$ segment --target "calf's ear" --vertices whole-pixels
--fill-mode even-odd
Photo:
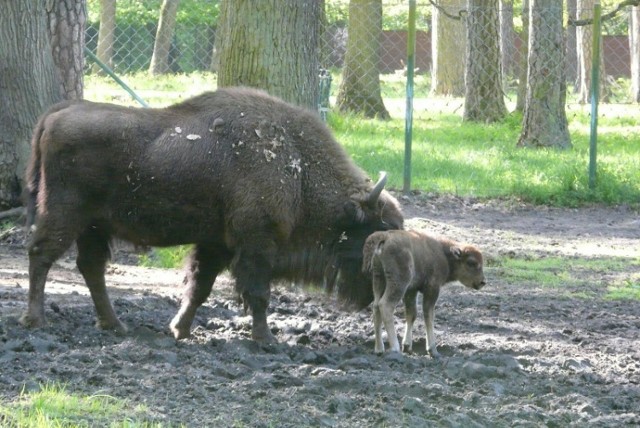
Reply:
[[[450,246],[450,252],[453,256],[456,259],[460,259],[462,255],[463,252],[461,248],[456,246],[452,246],[451,248]]]

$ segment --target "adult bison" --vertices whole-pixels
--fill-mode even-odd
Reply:
[[[38,326],[44,323],[44,288],[49,267],[76,241],[77,265],[89,289],[96,308],[99,328],[127,331],[114,312],[105,287],[105,266],[110,255],[109,243],[112,236],[143,246],[167,246],[195,244],[187,266],[186,285],[180,309],[170,325],[176,339],[188,336],[197,308],[206,300],[218,273],[229,267],[236,281],[236,290],[253,313],[252,338],[263,341],[274,341],[266,321],[271,281],[278,279],[327,283],[329,290],[336,288],[340,297],[363,307],[372,300],[371,281],[360,272],[363,242],[373,231],[403,228],[403,218],[396,199],[383,190],[385,177],[375,184],[357,167],[314,113],[297,108],[256,89],[231,88],[203,94],[164,109],[139,109],[82,101],[58,103],[41,117],[34,131],[31,156],[26,175],[28,222],[33,232],[28,245],[30,285],[27,310],[21,319],[26,326]]]

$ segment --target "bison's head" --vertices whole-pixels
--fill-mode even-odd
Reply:
[[[457,247],[451,248],[451,254],[456,260],[452,274],[453,279],[457,280],[467,287],[477,290],[481,289],[486,283],[483,271],[483,258],[481,252],[473,246],[465,246],[461,248]]]
[[[365,241],[370,234],[377,231],[403,229],[403,216],[398,201],[384,189],[387,179],[386,174],[383,173],[378,181],[369,192],[352,196],[345,206],[345,212],[344,231],[336,246],[336,257],[331,269],[327,271],[327,283],[330,290],[337,286],[339,298],[349,304],[359,308],[366,307],[373,299],[373,292],[370,277],[362,273],[362,252]]]

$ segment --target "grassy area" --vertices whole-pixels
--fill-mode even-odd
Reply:
[[[506,281],[524,287],[529,286],[564,289],[571,297],[587,298],[602,297],[606,299],[627,299],[640,300],[640,273],[628,274],[631,267],[640,272],[640,259],[633,259],[617,257],[599,258],[578,258],[556,257],[532,258],[509,258],[503,257],[492,262],[492,269],[497,270],[496,274]]]
[[[412,153],[412,188],[425,192],[444,193],[483,198],[513,197],[534,203],[564,206],[577,206],[590,202],[610,204],[637,204],[640,199],[640,128],[637,124],[640,108],[636,105],[600,105],[597,188],[593,190],[588,188],[589,134],[589,107],[568,103],[567,109],[573,149],[565,151],[517,148],[516,144],[521,128],[521,116],[514,112],[503,122],[496,124],[462,123],[463,102],[461,98],[426,97],[429,89],[429,78],[420,74],[416,77]],[[391,187],[402,188],[404,171],[404,75],[382,75],[382,90],[386,105],[394,118],[389,121],[368,120],[335,112],[330,115],[329,123],[338,138],[358,164],[375,177],[381,169],[389,173]],[[145,72],[122,77],[139,95],[153,106],[163,106],[216,87],[215,74],[197,73],[150,78]],[[86,98],[93,100],[137,105],[127,94],[107,77],[92,75],[86,77]],[[333,95],[337,92],[340,76],[334,72]]]
[[[40,428],[51,427],[64,428],[101,426],[115,428],[143,428],[160,427],[164,425],[153,421],[149,409],[141,405],[137,405],[107,395],[97,394],[88,396],[69,393],[63,385],[42,385],[40,390],[35,392],[23,393],[16,402],[8,403],[0,402],[0,426],[10,428]]]

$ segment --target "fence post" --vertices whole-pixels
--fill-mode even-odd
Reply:
[[[405,148],[404,171],[403,192],[408,193],[411,188],[411,160],[412,130],[413,108],[414,76],[415,53],[416,37],[416,0],[410,0],[409,5],[407,55],[407,64],[406,103],[405,126]]]
[[[591,116],[590,139],[589,176],[589,188],[594,190],[596,183],[597,135],[597,124],[598,114],[599,92],[600,56],[601,22],[601,8],[599,0],[595,1],[593,13],[593,35],[592,58],[591,81]]]
[[[141,98],[123,81],[105,64],[97,58],[97,56],[89,49],[85,45],[84,51],[87,56],[99,66],[126,91],[140,104],[147,109],[150,106]]]

